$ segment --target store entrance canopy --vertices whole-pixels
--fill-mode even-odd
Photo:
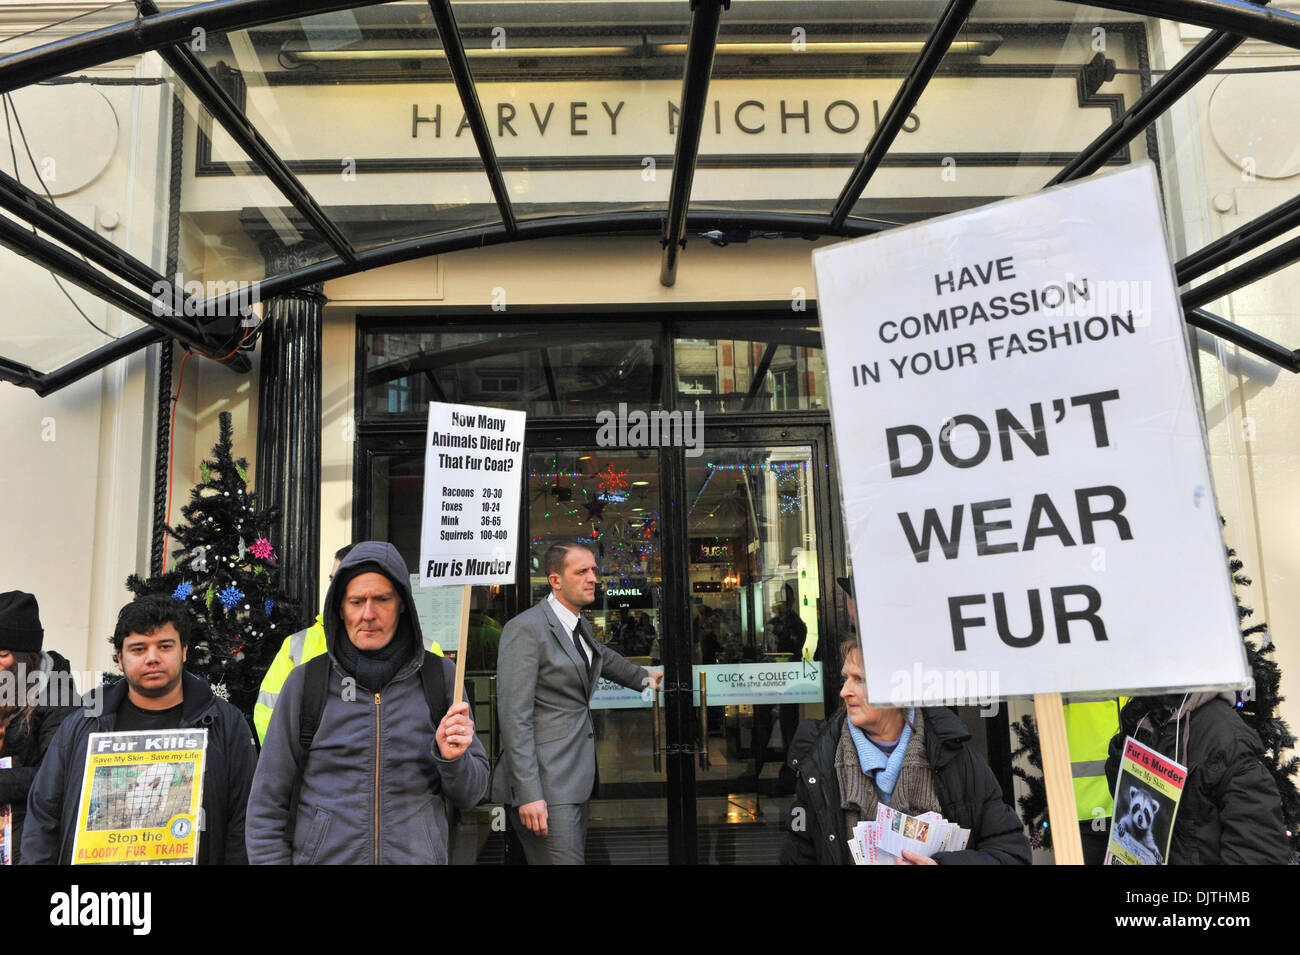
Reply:
[[[0,235],[10,287],[39,286],[54,305],[35,313],[12,302],[0,321],[0,377],[45,395],[150,344],[171,338],[198,353],[246,370],[261,301],[325,280],[438,253],[543,237],[648,233],[659,237],[659,281],[673,285],[689,238],[728,244],[756,238],[853,236],[1074,179],[1158,152],[1157,125],[1246,42],[1288,54],[1300,49],[1300,15],[1241,0],[1020,0],[735,0],[561,0],[523,3],[224,0],[188,6],[137,0],[0,42],[8,169],[0,173]],[[1300,259],[1300,236],[1274,243],[1300,226],[1299,195],[1185,256],[1175,266],[1187,322],[1297,372],[1300,354],[1205,311],[1205,306]],[[1171,23],[1210,31],[1165,70],[1151,66],[1148,37]],[[1251,82],[1296,86],[1287,65],[1245,71]],[[930,122],[942,97],[950,122]]]

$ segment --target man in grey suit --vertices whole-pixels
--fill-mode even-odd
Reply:
[[[583,864],[589,799],[595,782],[596,752],[590,701],[601,675],[626,687],[658,689],[663,673],[639,667],[594,639],[590,624],[581,617],[581,609],[594,601],[598,570],[594,553],[580,544],[557,544],[548,549],[544,561],[552,594],[507,623],[500,638],[497,677],[497,697],[503,749],[494,778],[492,799],[507,805],[529,864]]]

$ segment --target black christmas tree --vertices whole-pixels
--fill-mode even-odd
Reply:
[[[189,502],[181,511],[186,524],[166,529],[175,542],[170,570],[146,579],[132,574],[126,585],[136,595],[165,593],[185,603],[193,624],[186,669],[208,680],[218,694],[226,698],[247,715],[251,713],[263,675],[284,638],[300,627],[300,607],[277,588],[279,572],[274,530],[278,517],[277,509],[257,510],[254,494],[247,488],[247,460],[231,458],[233,431],[229,412],[219,414],[219,440],[213,448],[213,458],[200,464],[201,482],[192,489]]]
[[[1021,817],[1027,828],[1032,846],[1036,848],[1052,849],[1052,839],[1047,812],[1047,803],[1037,729],[1033,715],[1026,714],[1023,718],[1011,725],[1017,737],[1018,748],[1012,752],[1012,761],[1023,756],[1037,772],[1032,774],[1018,766],[1013,766],[1011,773],[1025,783],[1026,791],[1017,801],[1021,811]]]
[[[1293,853],[1300,852],[1300,795],[1295,784],[1295,777],[1300,765],[1300,757],[1282,755],[1294,746],[1296,739],[1278,713],[1278,706],[1285,699],[1279,692],[1281,675],[1279,666],[1272,657],[1274,648],[1266,623],[1248,624],[1247,618],[1254,614],[1253,608],[1243,604],[1237,591],[1236,604],[1253,681],[1252,689],[1238,695],[1237,709],[1243,719],[1259,735],[1264,747],[1263,762],[1273,776],[1281,797],[1283,816]],[[1229,567],[1238,588],[1250,587],[1252,580],[1242,572],[1244,565],[1233,549],[1228,549]]]

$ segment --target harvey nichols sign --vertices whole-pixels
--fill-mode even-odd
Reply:
[[[480,83],[477,90],[497,154],[506,165],[545,159],[551,168],[619,168],[672,156],[680,120],[680,81],[592,81],[539,83]],[[940,76],[932,80],[919,107],[908,116],[891,156],[913,157],[912,164],[938,164],[942,157],[955,156],[957,164],[1014,165],[1016,158],[1077,152],[1108,126],[1121,107],[1117,96],[1081,102],[1076,78],[1067,76]],[[898,88],[897,78],[842,78],[781,80],[719,79],[710,84],[702,131],[701,161],[716,166],[770,165],[817,166],[852,165],[866,145]],[[477,160],[478,153],[454,85],[419,83],[277,86],[273,93],[279,122],[262,127],[273,148],[297,162],[330,160],[422,162]],[[1010,144],[1004,123],[987,121],[989,102],[1021,103],[1048,111],[1061,122],[1020,124]],[[230,163],[243,155],[219,127],[213,130],[211,160]]]

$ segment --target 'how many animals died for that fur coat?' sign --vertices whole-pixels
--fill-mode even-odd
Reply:
[[[419,573],[420,587],[514,583],[526,413],[486,407],[431,402],[429,409]]]
[[[1146,164],[813,252],[839,470],[852,557],[870,700],[897,705],[970,702],[951,698],[952,680],[915,680],[911,673],[996,673],[1002,695],[1246,686],[1247,678],[1182,319],[1163,230],[1154,168]]]

